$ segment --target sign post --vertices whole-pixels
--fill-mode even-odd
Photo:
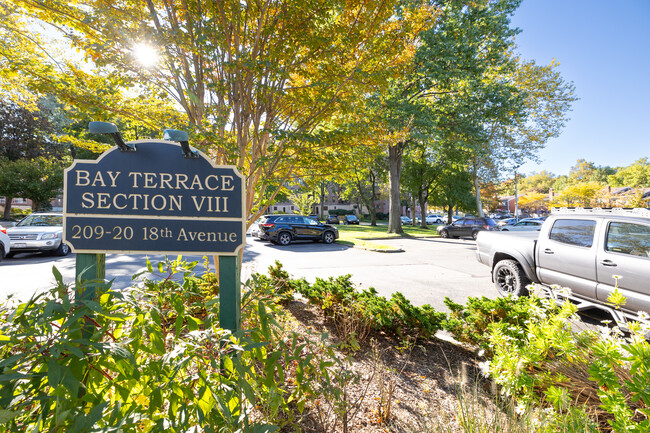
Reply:
[[[165,136],[179,142],[156,140],[142,140],[126,143],[122,142],[115,125],[91,121],[91,132],[109,133],[114,136],[118,145],[105,152],[96,160],[77,160],[65,171],[64,186],[64,239],[77,255],[77,279],[84,281],[105,281],[105,253],[140,254],[151,253],[219,256],[220,298],[220,316],[221,326],[234,332],[240,329],[240,309],[241,303],[239,254],[245,243],[245,215],[243,177],[234,166],[217,166],[203,153],[190,150],[186,134],[180,131],[166,131]],[[95,286],[91,283],[82,297],[89,298],[95,295]]]

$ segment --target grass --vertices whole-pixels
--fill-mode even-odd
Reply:
[[[388,234],[386,225],[373,226],[363,225],[339,225],[339,238],[338,243],[371,250],[387,252],[400,250],[377,241],[382,239],[386,239],[408,237],[438,237],[435,224],[427,227],[429,228],[424,229],[418,226],[403,225],[404,236],[397,234]]]

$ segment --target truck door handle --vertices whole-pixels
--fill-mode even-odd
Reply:
[[[551,250],[552,249],[546,248],[544,251],[545,254],[551,254],[551,255],[555,253]]]
[[[612,262],[613,261],[606,259],[608,260],[603,260],[601,263],[602,265],[610,267],[616,267],[617,265],[616,263]]]

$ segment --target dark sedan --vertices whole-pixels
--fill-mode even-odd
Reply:
[[[354,215],[344,215],[343,218],[343,224],[354,224],[359,225],[360,223],[359,218]]]
[[[310,240],[318,242],[322,240],[324,243],[331,244],[339,237],[338,229],[327,224],[322,224],[309,217],[297,215],[274,215],[263,216],[258,226],[258,230],[252,232],[253,236],[282,245],[288,245],[295,240]]]
[[[439,235],[444,238],[471,237],[475,240],[480,230],[498,230],[496,222],[492,218],[472,217],[466,217],[458,220],[449,225],[439,226],[437,229]]]

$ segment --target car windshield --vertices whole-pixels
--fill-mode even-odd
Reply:
[[[22,227],[35,226],[62,226],[62,215],[29,215],[16,225]]]

